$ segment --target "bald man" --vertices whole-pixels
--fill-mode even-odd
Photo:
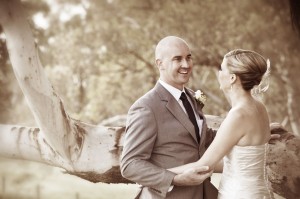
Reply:
[[[205,150],[205,146],[212,141],[216,133],[207,128],[206,121],[201,108],[194,98],[194,92],[184,86],[191,76],[193,67],[192,56],[189,46],[183,39],[173,36],[169,36],[162,39],[157,45],[155,52],[155,62],[160,74],[160,78],[154,88],[136,101],[129,109],[127,119],[125,141],[121,161],[121,170],[123,177],[128,179],[141,185],[141,189],[136,198],[145,199],[212,199],[217,198],[217,190],[210,182],[210,176],[212,173],[207,167],[203,167],[177,175],[171,172],[167,169],[199,160]],[[192,107],[197,124],[198,130],[189,118],[187,111],[180,97],[184,91]]]

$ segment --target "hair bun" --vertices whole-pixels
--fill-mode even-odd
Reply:
[[[252,94],[257,95],[264,93],[268,90],[269,86],[269,77],[271,72],[270,67],[270,61],[268,58],[266,61],[266,70],[263,75],[262,78],[262,79],[259,84],[252,89]]]

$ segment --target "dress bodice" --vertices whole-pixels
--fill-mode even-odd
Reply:
[[[273,198],[273,194],[271,192],[268,187],[268,183],[266,169],[266,156],[268,144],[262,144],[264,145],[250,146],[234,146],[232,150],[223,159],[224,164],[222,177],[219,188],[219,194],[218,198],[221,199],[269,199]]]

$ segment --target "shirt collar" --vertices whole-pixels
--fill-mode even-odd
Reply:
[[[159,82],[165,89],[169,91],[174,98],[178,101],[179,101],[180,97],[182,92],[185,92],[183,88],[183,90],[180,90],[170,85],[163,81],[163,80],[160,79],[158,80]]]

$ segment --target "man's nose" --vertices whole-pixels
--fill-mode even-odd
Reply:
[[[182,63],[182,67],[185,68],[189,68],[190,65],[189,64],[188,60],[184,59],[183,59]]]

